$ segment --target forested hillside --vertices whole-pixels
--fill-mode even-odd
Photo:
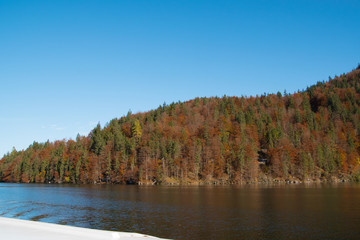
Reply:
[[[311,180],[359,179],[360,171],[360,66],[351,72],[325,82],[321,82],[295,94],[268,94],[255,97],[227,97],[197,98],[191,101],[166,104],[146,113],[129,114],[119,119],[113,119],[103,128],[99,125],[93,129],[88,136],[79,136],[74,140],[39,143],[35,142],[25,150],[21,151],[14,150],[0,159],[0,181],[11,182],[104,183],[230,183],[271,181],[275,179],[284,180]]]

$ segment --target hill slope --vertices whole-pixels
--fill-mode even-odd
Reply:
[[[243,97],[199,98],[186,102],[160,106],[156,109],[145,113],[129,114],[119,119],[113,119],[102,129],[99,124],[87,137],[78,136],[76,140],[39,143],[35,142],[24,151],[14,151],[4,156],[0,161],[0,180],[7,182],[41,182],[98,183],[102,182],[115,183],[182,183],[211,182],[230,183],[268,181],[275,178],[285,180],[322,180],[359,178],[360,150],[360,67],[351,72],[325,82],[320,82],[299,93],[283,95],[279,93],[247,98]]]

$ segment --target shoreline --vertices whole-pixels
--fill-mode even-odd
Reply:
[[[145,182],[123,183],[108,183],[104,182],[84,183],[65,183],[51,182],[47,183],[29,182],[8,182],[0,181],[0,183],[7,184],[34,184],[57,185],[110,185],[147,186],[209,186],[213,185],[224,186],[234,186],[257,185],[277,185],[281,184],[288,185],[311,184],[328,184],[351,183],[360,183],[360,181],[349,178],[345,178],[319,179],[304,179],[306,180],[298,179],[293,179],[271,178],[266,179],[245,181],[247,180],[233,182],[223,181],[177,181],[157,183],[151,182]]]
[[[71,240],[81,240],[85,239],[92,240],[113,240],[117,239],[126,240],[142,240],[146,239],[153,240],[165,240],[165,239],[139,233],[121,232],[103,230],[99,230],[86,228],[63,225],[51,223],[38,222],[29,220],[25,220],[10,218],[0,217],[0,230],[2,239],[23,240],[23,239],[30,240],[46,240],[50,239],[55,240],[60,240],[64,239]]]
[[[294,181],[280,180],[274,179],[273,181],[269,181],[263,182],[259,181],[255,182],[245,182],[247,181],[234,183],[210,182],[206,182],[184,183],[166,183],[158,184],[144,183],[130,184],[134,186],[152,187],[158,186],[171,187],[194,187],[219,186],[238,187],[245,186],[243,187],[250,186],[274,186],[287,185],[291,186],[302,185],[321,185],[344,184],[359,184],[359,182],[350,180],[328,181],[301,181],[303,180]],[[97,183],[89,185],[123,185],[125,186],[129,184],[107,184]]]

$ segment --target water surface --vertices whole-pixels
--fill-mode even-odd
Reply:
[[[360,239],[360,186],[353,184],[324,185],[230,186],[198,186],[184,187],[109,185],[64,185],[42,184],[10,184],[0,183],[0,216],[100,229],[144,233],[160,237],[176,239]]]

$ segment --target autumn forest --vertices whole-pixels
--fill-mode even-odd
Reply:
[[[99,123],[87,136],[79,136],[74,140],[65,140],[41,143],[34,142],[26,150],[9,152],[0,161],[0,181],[6,182],[39,183],[118,183],[151,184],[182,184],[215,183],[222,184],[279,181],[309,181],[360,180],[360,66],[351,72],[316,84],[294,94],[283,93],[269,94],[253,97],[225,97],[198,98],[189,101],[161,105],[157,109],[144,113],[128,114],[118,119],[113,119],[102,128]]]

